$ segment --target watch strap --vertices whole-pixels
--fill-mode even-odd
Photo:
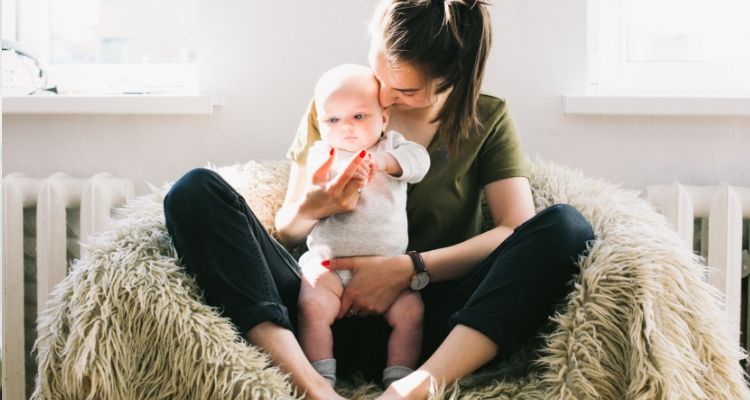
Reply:
[[[425,265],[424,260],[422,256],[419,252],[415,251],[409,251],[405,253],[411,258],[415,272],[416,273],[426,272],[425,271]]]

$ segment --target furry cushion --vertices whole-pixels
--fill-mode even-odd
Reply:
[[[584,260],[566,306],[555,318],[556,328],[545,338],[533,367],[514,377],[504,374],[501,366],[487,369],[440,393],[437,398],[506,399],[514,398],[607,399],[729,399],[750,398],[739,363],[745,353],[726,335],[725,318],[716,292],[702,279],[706,266],[683,246],[663,218],[634,192],[624,190],[556,165],[532,162],[532,184],[536,206],[540,209],[555,203],[568,203],[578,208],[593,225],[598,239]],[[52,295],[49,307],[39,321],[40,336],[37,342],[39,374],[32,399],[155,399],[178,398],[214,399],[233,398],[275,399],[292,397],[290,381],[259,350],[244,343],[226,319],[200,301],[200,293],[194,281],[182,272],[164,226],[162,201],[166,189],[138,198],[119,211],[120,217],[110,231],[100,235],[86,258],[77,262]],[[217,170],[240,191],[262,222],[272,230],[273,215],[283,198],[288,170],[287,162],[250,163]],[[378,393],[373,385],[356,385],[341,390],[352,398],[370,398]]]

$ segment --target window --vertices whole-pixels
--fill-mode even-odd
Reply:
[[[15,20],[16,12],[16,4],[15,0],[2,0],[2,39],[14,41],[16,40],[16,18]]]
[[[750,95],[750,46],[750,0],[589,0],[589,93],[612,93],[715,95]]]
[[[15,8],[15,32],[3,32],[3,38],[12,38],[15,33],[15,39],[39,58],[49,73],[49,84],[57,86],[60,93],[70,94],[85,93],[110,94],[133,93],[176,94],[197,94],[196,42],[198,21],[198,0],[3,0],[3,6],[13,3]]]

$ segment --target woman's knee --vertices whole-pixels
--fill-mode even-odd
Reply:
[[[566,248],[575,253],[582,251],[588,242],[594,239],[594,233],[592,227],[583,215],[573,206],[566,204],[555,204],[540,212],[539,216],[552,242],[557,244],[562,247],[561,251]]]
[[[205,168],[195,168],[182,176],[169,190],[164,199],[164,205],[165,213],[169,216],[174,213],[182,214],[186,211],[186,207],[196,207],[200,208],[205,205],[213,183],[221,179],[216,172]]]

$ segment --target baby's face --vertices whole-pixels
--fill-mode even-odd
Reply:
[[[333,92],[317,104],[320,131],[322,140],[334,148],[341,149],[351,152],[356,152],[368,148],[377,143],[388,119],[378,101],[376,90],[372,92],[343,87]]]

